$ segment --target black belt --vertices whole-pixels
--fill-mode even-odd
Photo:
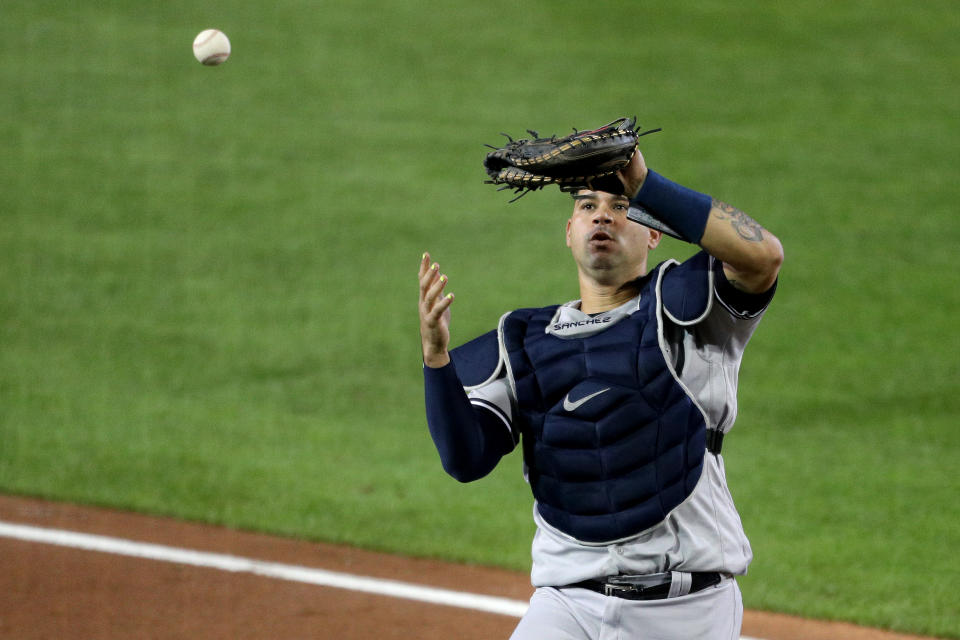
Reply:
[[[630,600],[654,600],[668,598],[672,582],[672,574],[668,572],[649,576],[612,576],[602,580],[588,580],[568,585],[562,588],[583,588],[609,596],[614,596]],[[691,579],[690,589],[687,593],[694,593],[717,584],[721,581],[721,574],[714,572],[690,573]]]

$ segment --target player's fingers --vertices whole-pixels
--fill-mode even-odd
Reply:
[[[426,268],[420,277],[420,293],[422,299],[425,296],[430,287],[434,284],[439,276],[439,264],[435,263]]]
[[[441,294],[448,281],[446,274],[441,274],[429,287],[424,296],[424,302],[431,311],[437,303],[437,299]]]
[[[433,307],[430,312],[428,317],[431,323],[439,323],[446,313],[446,319],[449,320],[449,309],[455,298],[454,293],[447,293],[441,297],[439,301]]]
[[[424,252],[422,255],[419,267],[419,271],[418,278],[422,279],[426,273],[430,266],[430,262],[431,258],[428,252]]]

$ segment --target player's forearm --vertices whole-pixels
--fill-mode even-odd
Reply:
[[[723,262],[725,275],[736,288],[751,293],[760,293],[769,289],[775,282],[784,258],[782,245],[777,237],[739,209],[713,198],[708,219],[700,244],[709,253]]]
[[[496,466],[502,456],[513,448],[505,429],[485,412],[474,409],[464,391],[453,364],[437,368],[424,367],[425,401],[428,426],[445,471],[460,482],[467,482],[484,477]]]
[[[701,246],[709,253],[723,262],[725,272],[736,287],[745,291],[758,293],[767,290],[775,281],[783,260],[782,246],[777,238],[740,210],[709,196],[676,183],[648,169],[637,193],[631,199],[631,205],[641,207],[676,231],[682,239]]]

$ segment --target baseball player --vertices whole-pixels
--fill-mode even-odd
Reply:
[[[753,555],[725,481],[721,446],[736,417],[738,369],[744,349],[773,296],[784,252],[777,238],[738,209],[673,182],[648,169],[639,150],[618,174],[623,193],[584,189],[573,192],[573,211],[566,225],[566,243],[577,266],[580,298],[561,305],[505,313],[496,329],[455,349],[449,349],[449,318],[454,296],[446,292],[448,278],[426,253],[419,267],[419,307],[428,426],[446,472],[463,483],[489,474],[503,456],[521,444],[525,476],[534,496],[533,515],[537,528],[532,547],[534,595],[512,638],[516,640],[697,639],[734,640],[739,637],[743,607],[735,576],[745,574]],[[681,264],[670,260],[648,269],[649,256],[661,240],[661,232],[626,219],[630,207],[642,207],[703,250]]]

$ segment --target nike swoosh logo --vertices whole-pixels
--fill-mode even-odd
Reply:
[[[569,392],[563,401],[563,408],[570,413],[588,401],[597,396],[610,390],[610,388],[606,388],[586,396],[572,403],[569,398]]]

